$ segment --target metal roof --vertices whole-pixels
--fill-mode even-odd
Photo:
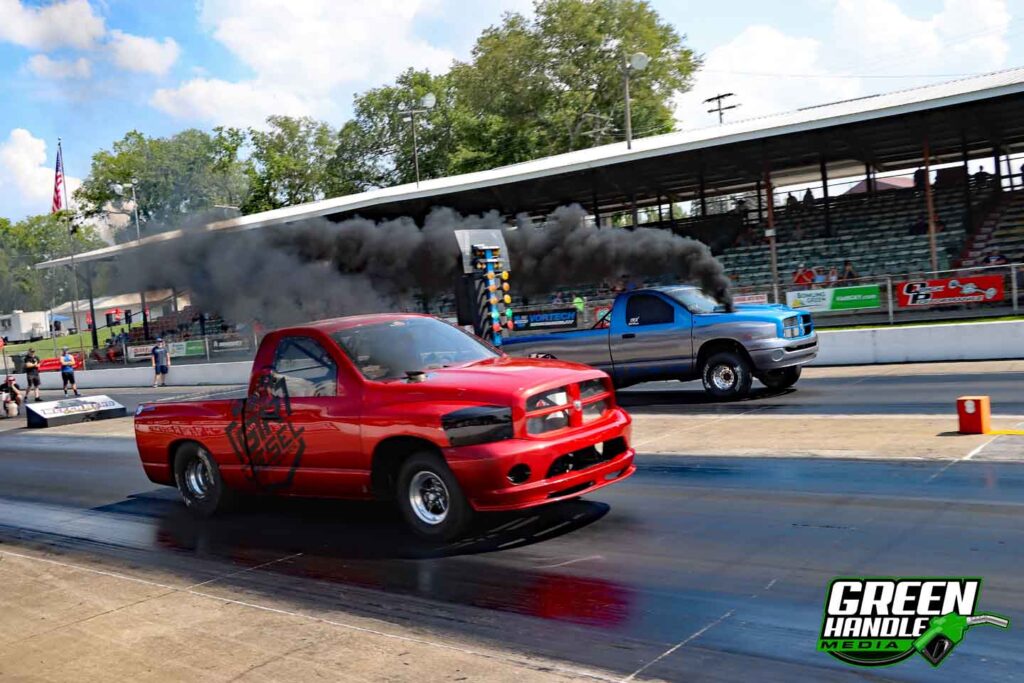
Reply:
[[[661,197],[690,198],[700,185],[711,195],[749,189],[767,167],[778,181],[799,182],[817,171],[820,159],[825,158],[833,176],[863,172],[865,162],[882,171],[919,162],[924,134],[929,137],[934,162],[958,159],[964,150],[971,156],[990,155],[993,142],[1009,147],[1024,145],[1024,67],[969,78],[799,109],[795,111],[634,140],[630,150],[624,142],[590,148],[483,171],[428,180],[292,206],[211,223],[201,230],[216,232],[244,231],[319,217],[339,220],[357,215],[378,219],[408,215],[420,218],[435,206],[448,206],[467,214],[496,209],[509,216],[522,211],[538,215],[573,200],[605,211],[621,209],[633,202],[642,206],[660,202]],[[76,262],[106,259],[139,246],[177,239],[186,233],[177,230],[77,255]],[[39,269],[71,264],[70,256],[36,265]]]

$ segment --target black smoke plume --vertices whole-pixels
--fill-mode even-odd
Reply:
[[[503,228],[511,254],[513,294],[545,293],[558,286],[576,286],[614,280],[626,272],[633,276],[673,275],[680,281],[691,281],[720,302],[730,307],[729,282],[720,264],[703,243],[658,229],[601,229],[586,221],[584,209],[575,205],[560,208],[540,224],[509,228],[495,211],[479,216],[462,216],[447,208],[431,211],[422,228],[408,218],[379,222],[358,218],[336,223],[322,218],[230,235],[190,230],[178,240],[147,246],[118,262],[119,288],[133,289],[171,287],[190,292],[193,305],[236,322],[257,320],[274,327],[339,315],[392,310],[422,310],[422,303],[450,295],[461,265],[454,230],[478,228]]]

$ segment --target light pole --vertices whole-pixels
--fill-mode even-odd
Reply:
[[[420,175],[418,161],[418,142],[415,118],[417,114],[426,114],[436,106],[437,97],[432,93],[428,93],[420,99],[419,108],[407,109],[403,102],[398,105],[400,116],[403,120],[409,120],[411,125],[413,140],[413,152],[416,182],[418,188],[420,181]]]
[[[625,126],[627,149],[631,149],[632,135],[631,108],[631,103],[629,82],[631,73],[638,73],[644,70],[649,63],[650,59],[647,55],[642,52],[637,52],[627,57],[624,53],[623,57],[624,96],[625,104]]]
[[[133,206],[132,211],[136,232],[136,242],[141,241],[141,230],[138,211],[138,204],[136,192],[137,181],[133,178],[130,183],[126,185],[118,183],[115,183],[111,186],[114,193],[120,197],[124,197],[124,191],[126,187],[131,188],[131,195]],[[140,292],[140,301],[143,325],[144,338],[148,340],[150,335],[145,289],[145,285]]]

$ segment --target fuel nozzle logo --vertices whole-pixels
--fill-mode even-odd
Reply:
[[[850,578],[834,578],[828,589],[823,622],[817,648],[846,663],[858,666],[887,666],[907,659],[917,653],[934,666],[938,666],[963,639],[969,628],[980,625],[990,625],[1005,629],[1009,626],[1009,620],[996,614],[980,613],[975,611],[981,588],[981,578]]]

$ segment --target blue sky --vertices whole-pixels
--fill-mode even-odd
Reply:
[[[87,174],[91,155],[134,128],[151,135],[166,135],[190,126],[256,125],[269,113],[308,114],[340,125],[348,114],[353,94],[387,81],[407,66],[442,70],[454,59],[466,58],[477,34],[509,10],[530,12],[531,0],[201,0],[195,3],[116,0],[0,1],[0,216],[18,218],[49,209],[57,136],[63,137],[66,171],[72,183]],[[692,92],[677,98],[679,127],[712,125],[699,100],[723,90],[738,93],[736,117],[747,117],[1024,64],[1024,0],[791,0],[787,2],[651,0],[651,4],[707,60]]]

